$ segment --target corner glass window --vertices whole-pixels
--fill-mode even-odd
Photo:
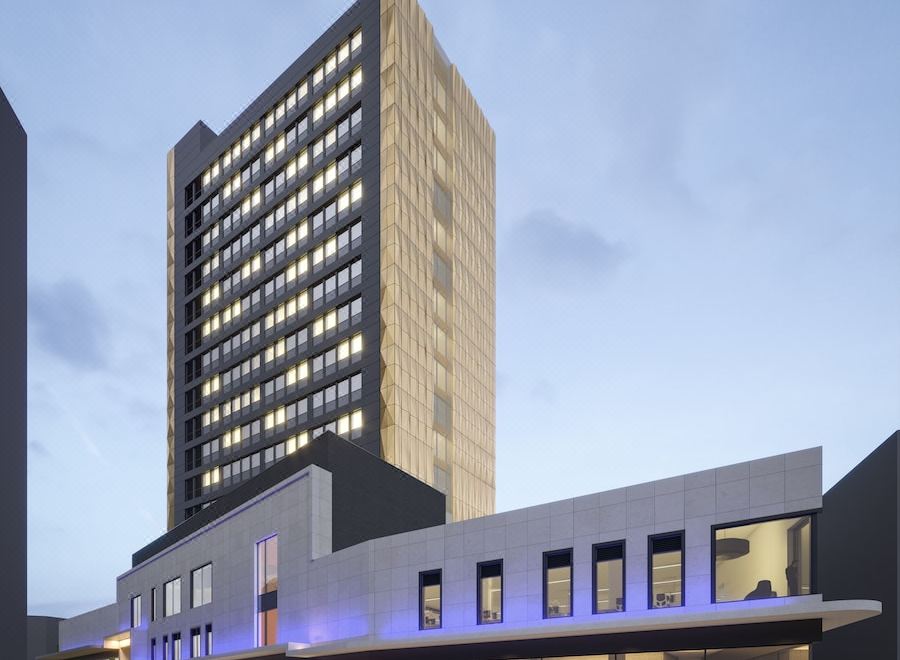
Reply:
[[[658,608],[677,607],[683,605],[684,559],[684,545],[683,532],[672,534],[667,534],[650,537],[649,587],[649,608],[653,609]]]
[[[812,559],[813,520],[810,515],[719,528],[715,528],[715,570],[713,581],[715,588],[715,602],[722,602],[814,594]]]
[[[478,624],[502,623],[502,560],[495,561],[479,563],[477,567],[478,585]]]
[[[594,556],[594,613],[620,612],[625,611],[624,578],[624,541],[595,545],[593,550]]]
[[[544,553],[544,618],[550,618],[567,617],[572,615],[572,549]]]
[[[441,570],[420,573],[420,630],[441,628],[441,612],[442,608],[441,595]]]

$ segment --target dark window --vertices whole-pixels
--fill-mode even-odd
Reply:
[[[650,609],[657,608],[678,607],[684,604],[683,595],[684,573],[684,536],[682,532],[651,536],[649,540],[649,605]]]
[[[158,616],[158,587],[153,587],[151,590],[151,600],[150,604],[151,612],[151,621],[156,621]]]
[[[141,595],[137,595],[131,598],[131,615],[130,628],[136,628],[141,625],[142,613],[142,599]]]
[[[172,633],[172,651],[171,660],[181,660],[182,658],[181,637],[180,632]]]
[[[195,468],[200,468],[202,461],[202,448],[198,446],[185,451],[185,469],[189,471]]]
[[[185,265],[191,264],[194,260],[200,256],[202,249],[201,237],[197,237],[185,245]]]
[[[212,564],[210,563],[192,571],[191,578],[192,589],[191,598],[191,607],[197,607],[209,604],[212,600]]]
[[[157,657],[156,647],[157,643],[156,642],[156,638],[152,638],[150,641],[150,660],[158,660]]]
[[[761,520],[713,528],[714,555],[713,570],[714,602],[722,602],[815,594],[813,562],[814,516],[807,515],[787,518]]]
[[[572,549],[545,552],[543,556],[544,568],[544,618],[568,617],[572,615]]]
[[[185,480],[185,500],[193,499],[200,496],[202,493],[201,477],[199,475]]]
[[[190,323],[201,315],[202,311],[200,298],[196,297],[185,304],[185,323]]]
[[[623,540],[615,542],[595,545],[593,549],[594,571],[594,613],[617,612],[625,611],[625,593],[624,556],[625,544]]]
[[[420,630],[441,628],[442,599],[441,584],[441,570],[421,572],[419,576],[420,588]]]
[[[189,360],[185,364],[185,383],[188,383],[196,378],[202,377],[202,366],[200,356]]]
[[[502,560],[489,561],[477,564],[477,609],[478,613],[477,622],[483,624],[502,623]]]

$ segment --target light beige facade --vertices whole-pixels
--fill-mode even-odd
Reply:
[[[422,9],[412,0],[381,0],[381,378],[381,442],[384,459],[448,494],[448,518],[460,520],[493,513],[495,508],[495,136],[456,68],[446,58]]]

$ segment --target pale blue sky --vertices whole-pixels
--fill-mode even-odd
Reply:
[[[900,3],[760,0],[737,2],[507,2],[422,0],[445,49],[464,75],[497,133],[498,312],[497,505],[503,510],[818,444],[824,447],[827,487],[900,425],[900,26]],[[114,600],[114,577],[128,567],[131,552],[164,531],[165,519],[165,153],[198,118],[219,131],[345,9],[347,2],[283,2],[243,3],[2,2],[0,81],[30,136],[29,327],[29,609],[35,613],[66,615]]]

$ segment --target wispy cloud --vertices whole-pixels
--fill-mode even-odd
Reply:
[[[72,366],[84,369],[101,369],[107,365],[105,345],[108,335],[108,325],[102,310],[91,292],[78,280],[66,279],[50,285],[32,284],[29,293],[29,317],[37,344],[43,350]]]
[[[517,283],[523,280],[534,286],[548,286],[557,287],[567,283],[596,284],[610,275],[626,257],[627,251],[622,245],[609,241],[588,226],[569,222],[550,210],[534,211],[513,225],[502,240],[498,267],[501,272],[513,276]]]

